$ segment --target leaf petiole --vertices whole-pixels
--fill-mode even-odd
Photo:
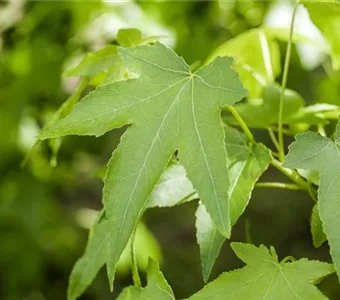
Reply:
[[[132,234],[131,241],[131,260],[132,276],[134,284],[134,286],[139,287],[141,287],[141,281],[138,270],[138,266],[136,256],[135,250],[135,246],[136,230],[137,226],[136,226]]]
[[[228,108],[231,113],[239,124],[242,129],[250,142],[254,144],[256,143],[255,139],[249,128],[237,111],[235,109],[233,106],[229,105]]]
[[[290,60],[293,37],[294,26],[297,9],[299,5],[299,1],[295,5],[292,16],[289,37],[286,52],[286,54],[283,73],[282,84],[281,83],[282,88],[279,106],[278,130],[278,138],[280,161],[283,161],[285,156],[284,151],[283,127],[283,104],[285,96],[286,95],[284,95],[287,83],[288,75]]]
[[[262,188],[278,188],[282,189],[297,190],[301,190],[303,189],[299,186],[295,184],[284,183],[280,182],[259,182],[257,183],[256,183],[255,187]]]

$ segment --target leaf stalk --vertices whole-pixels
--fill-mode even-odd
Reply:
[[[278,136],[279,150],[278,148],[280,161],[284,161],[285,152],[284,151],[283,125],[283,105],[285,96],[284,95],[287,83],[289,68],[291,53],[292,44],[294,28],[295,19],[298,6],[299,6],[299,2],[297,2],[294,7],[294,8],[291,21],[289,37],[286,52],[283,74],[282,82],[281,86],[282,86],[280,101],[279,106],[278,129]]]

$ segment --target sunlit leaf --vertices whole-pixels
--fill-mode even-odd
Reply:
[[[117,41],[121,46],[128,47],[136,46],[136,45],[140,44],[142,38],[142,34],[141,31],[135,28],[129,28],[125,29],[122,29],[118,31],[117,37]]]
[[[307,9],[312,21],[320,30],[324,36],[328,43],[330,47],[330,53],[332,60],[333,68],[337,71],[340,67],[340,41],[338,37],[339,35],[340,9],[340,2],[335,0],[328,0],[324,1],[303,1],[303,3]]]
[[[231,56],[235,58],[234,67],[240,75],[242,82],[248,91],[251,98],[260,96],[262,93],[263,87],[275,81],[275,77],[280,73],[280,53],[278,44],[276,40],[268,37],[262,29],[251,29],[226,42],[217,48],[210,57],[210,60],[217,56]]]

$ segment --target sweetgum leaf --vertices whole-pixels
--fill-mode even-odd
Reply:
[[[229,191],[230,197],[230,213],[231,225],[235,224],[246,208],[250,200],[252,191],[256,182],[263,173],[268,167],[272,158],[268,149],[263,144],[249,145],[245,135],[235,129],[230,127],[225,127],[226,137],[226,147],[228,155],[228,168],[231,182]],[[220,234],[203,204],[200,203],[196,213],[196,220],[197,240],[200,248],[202,271],[204,281],[208,280],[215,261],[226,238]]]
[[[114,278],[115,266],[139,218],[142,214],[148,198],[174,152],[178,150],[181,163],[187,171],[188,177],[221,233],[226,236],[230,235],[228,190],[229,184],[227,165],[227,155],[224,144],[224,133],[220,117],[221,107],[232,104],[241,99],[246,93],[235,72],[230,67],[232,62],[231,58],[217,58],[210,64],[192,73],[188,65],[170,49],[159,43],[152,46],[140,46],[128,49],[123,47],[119,49],[120,56],[130,71],[140,75],[138,78],[104,85],[98,88],[83,99],[68,116],[42,133],[39,138],[43,139],[73,134],[99,136],[112,129],[128,124],[132,124],[125,132],[120,143],[108,165],[105,179],[103,200],[110,228],[109,247],[110,251],[107,256],[107,269],[111,285]]]
[[[140,288],[132,286],[125,288],[116,300],[135,300],[139,299],[154,300],[175,300],[173,292],[171,288],[164,277],[162,273],[159,269],[157,262],[150,258],[147,271],[147,286],[144,288]]]
[[[251,299],[255,300],[270,299],[281,300],[299,299],[304,300],[317,299],[327,299],[313,284],[316,280],[334,272],[332,265],[327,263],[316,261],[310,261],[306,259],[302,259],[291,262],[279,262],[274,249],[269,250],[264,246],[257,247],[251,244],[237,243],[232,243],[231,246],[237,256],[248,265],[244,267],[221,275],[214,281],[206,286],[200,291],[189,298],[189,300],[214,299],[237,299],[242,300]]]
[[[339,235],[340,221],[339,217],[340,197],[340,149],[338,142],[340,126],[338,122],[337,130],[335,134],[335,142],[314,132],[305,132],[296,136],[296,141],[288,148],[290,149],[284,164],[285,167],[294,168],[298,168],[310,170],[318,170],[320,177],[320,184],[318,192],[318,208],[324,231],[330,246],[330,251],[338,276],[340,276],[340,242]]]

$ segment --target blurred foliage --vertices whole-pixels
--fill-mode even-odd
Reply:
[[[85,209],[101,210],[101,181],[98,175],[118,143],[123,128],[95,140],[83,137],[74,137],[35,145],[25,168],[19,166],[35,142],[35,137],[41,127],[53,120],[53,113],[77,88],[79,78],[65,75],[84,75],[88,70],[77,63],[90,51],[100,50],[104,62],[112,62],[106,51],[120,44],[129,45],[141,42],[140,32],[134,31],[135,40],[127,39],[123,31],[117,36],[118,29],[136,27],[142,31],[142,36],[160,36],[165,43],[169,44],[190,63],[203,63],[219,51],[234,56],[236,62],[260,64],[258,68],[266,77],[266,70],[253,37],[248,41],[237,42],[240,37],[265,33],[275,54],[272,76],[265,78],[265,84],[280,82],[285,46],[285,33],[280,32],[274,37],[261,29],[271,8],[275,3],[268,1],[201,1],[157,2],[145,1],[113,3],[94,1],[1,1],[0,7],[0,299],[19,300],[65,299],[68,277],[75,261],[83,252],[88,234],[83,221],[79,221],[79,212]],[[310,235],[309,221],[313,204],[304,194],[297,192],[258,189],[254,192],[250,205],[233,230],[233,240],[244,241],[248,237],[256,244],[274,245],[281,257],[288,253],[298,257],[304,256],[330,261],[327,243],[315,250]],[[200,289],[203,283],[200,273],[199,250],[195,240],[194,215],[198,203],[192,202],[173,208],[159,208],[148,210],[145,216],[145,223],[158,240],[159,246],[146,227],[146,240],[151,240],[156,252],[161,251],[163,258],[161,268],[178,298],[186,297]],[[288,87],[301,95],[307,104],[327,103],[340,106],[340,71],[332,70],[332,61],[328,56],[314,69],[308,70],[303,67],[297,51],[294,47],[288,82]],[[112,299],[103,271],[82,299]],[[213,278],[223,271],[241,266],[226,243],[213,271]],[[323,282],[319,288],[332,299],[340,299],[340,288],[334,275]],[[75,102],[95,86],[110,79],[92,69],[96,76],[81,89]],[[131,282],[127,266],[119,275],[115,293]],[[251,81],[249,85],[251,96],[262,97],[261,86]],[[322,116],[326,120],[325,130],[330,134],[334,131],[334,116]],[[265,131],[257,130],[257,137],[267,145],[271,145]],[[243,57],[238,47],[252,47],[251,57]],[[271,169],[264,179],[276,181],[280,176]],[[332,110],[323,111],[319,113],[331,114]],[[146,267],[144,253],[142,263]],[[85,223],[91,221],[87,215]]]

